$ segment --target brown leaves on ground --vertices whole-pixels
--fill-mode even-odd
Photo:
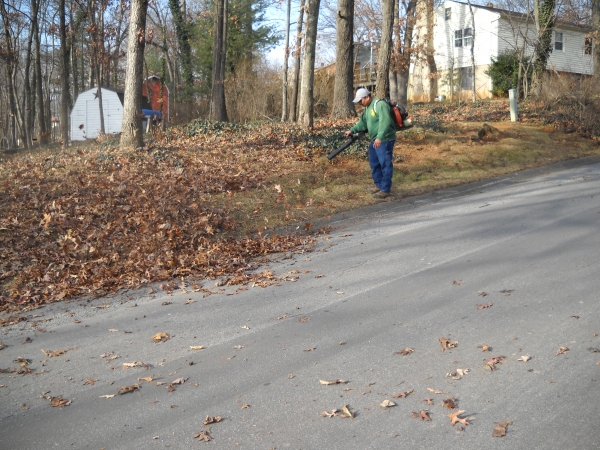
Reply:
[[[492,371],[497,370],[496,365],[501,363],[507,358],[504,356],[495,356],[484,360],[485,363],[485,367]]]
[[[437,395],[444,394],[449,394],[449,393],[444,391],[438,390],[431,388],[427,388],[428,391],[432,393]]]
[[[456,347],[458,343],[458,341],[453,341],[448,338],[444,337],[442,337],[438,338],[441,346],[441,351],[444,352],[445,350],[449,350]]]
[[[140,389],[140,386],[136,383],[137,384],[126,386],[124,386],[119,389],[118,394],[121,395],[133,392]]]
[[[210,428],[206,430],[204,430],[194,435],[194,438],[199,440],[200,441],[208,442],[211,441],[212,437],[210,435]]]
[[[53,350],[55,351],[41,349],[42,353],[43,353],[48,357],[56,357],[64,354],[68,351],[66,350]]]
[[[503,421],[505,422],[495,423],[496,425],[492,433],[492,437],[502,437],[506,435],[508,425],[512,425],[512,421]]]
[[[169,335],[165,332],[160,332],[151,337],[154,342],[162,342],[166,341],[170,339]]]
[[[58,151],[18,154],[3,160],[0,173],[3,184],[0,194],[0,224],[1,234],[0,281],[10,281],[10,288],[0,293],[0,311],[15,311],[81,295],[103,296],[124,288],[136,288],[145,283],[162,281],[181,276],[208,277],[223,276],[239,284],[251,282],[257,263],[250,262],[253,257],[304,249],[311,245],[312,239],[300,234],[276,234],[233,237],[233,232],[246,224],[234,217],[237,211],[217,204],[210,199],[223,195],[230,196],[264,188],[275,167],[279,172],[294,165],[304,165],[313,151],[301,127],[282,125],[277,133],[257,127],[239,127],[195,133],[193,123],[182,127],[169,128],[172,138],[142,149],[121,149],[114,145],[90,145]],[[280,151],[292,141],[307,151]],[[331,130],[330,123],[309,132],[316,135]],[[224,152],[220,146],[227,146],[230,151]]]
[[[432,420],[429,416],[430,413],[426,410],[422,410],[418,412],[412,412],[411,415],[413,418],[417,418],[422,421],[430,421]]]
[[[462,410],[457,411],[448,415],[451,421],[451,425],[454,426],[457,422],[462,424],[466,426],[470,424],[466,418],[461,418],[460,415],[461,415],[466,411]]]
[[[568,347],[564,346],[562,346],[557,350],[556,355],[558,355],[565,354],[570,351]]]
[[[396,406],[396,403],[390,400],[386,399],[379,405],[384,409],[385,409]]]
[[[488,352],[492,350],[492,348],[487,345],[483,344],[484,345],[479,345],[478,348],[481,348],[482,352]]]
[[[348,405],[344,405],[342,409],[334,409],[330,412],[325,411],[320,414],[323,415],[321,416],[330,418],[333,417],[349,418],[353,418],[355,417],[354,412],[353,412],[349,409]]]
[[[328,380],[319,380],[319,383],[323,385],[331,385],[342,384],[346,384],[348,381],[340,379],[333,379],[333,380],[326,381]]]
[[[494,305],[493,304],[492,302],[485,304],[477,304],[476,306],[478,310],[487,309],[485,308],[489,308]]]
[[[62,407],[69,406],[72,402],[71,400],[63,399],[62,396],[58,396],[54,397],[50,396],[42,395],[41,399],[42,398],[43,398],[49,401],[52,407]]]
[[[135,362],[127,363],[123,363],[123,369],[127,369],[140,366],[140,367],[144,367],[146,370],[150,369],[151,366],[148,364],[146,364],[141,361],[133,361]]]
[[[428,404],[429,405],[434,405],[434,402],[432,398],[424,398],[423,401],[424,402]]]
[[[455,409],[458,407],[456,403],[456,399],[452,398],[447,398],[442,401],[442,406],[443,406],[449,409]]]
[[[412,354],[414,351],[414,349],[410,348],[405,348],[405,349],[395,352],[395,354],[402,355],[402,356],[406,356]]]
[[[212,417],[210,416],[206,416],[206,418],[203,424],[206,425],[214,423],[218,423],[222,421],[222,417],[220,416],[216,416]]]
[[[532,357],[528,355],[524,355],[522,356],[518,358],[517,357],[517,361],[521,361],[526,362],[530,360],[531,358]]]
[[[392,394],[392,398],[405,398],[413,392],[413,389],[411,389],[406,391],[405,391],[401,393],[396,394]]]

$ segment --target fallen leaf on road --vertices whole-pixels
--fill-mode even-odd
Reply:
[[[237,349],[241,349],[245,347],[242,345],[237,345],[232,348]]]
[[[451,420],[451,425],[453,426],[458,422],[466,426],[470,424],[467,420],[468,419],[464,418],[459,417],[459,416],[466,411],[463,410],[459,410],[459,411],[449,414],[448,416]]]
[[[456,409],[457,407],[456,403],[456,399],[451,398],[447,398],[442,401],[442,406],[446,407],[449,409]]]
[[[340,417],[345,418],[354,418],[354,412],[353,412],[349,409],[347,405],[344,405],[341,412]]]
[[[143,381],[150,382],[154,380],[153,376],[149,376],[151,377],[140,377],[136,380],[139,381]]]
[[[182,378],[179,378],[170,383],[170,384],[174,385],[175,384],[184,384],[188,379],[189,378],[185,378],[181,377]]]
[[[572,316],[571,317],[571,318],[578,319],[579,319],[579,316],[578,315],[574,315]]]
[[[303,318],[299,318],[298,321],[299,322],[304,323],[310,320],[310,318],[306,317],[301,317]]]
[[[51,406],[54,407],[63,407],[68,406],[70,405],[72,401],[71,400],[63,399],[61,395],[56,397],[49,397],[48,400],[50,400]]]
[[[437,395],[442,394],[450,394],[447,392],[430,388],[427,388],[427,390]]]
[[[200,350],[205,349],[205,347],[200,345],[195,345],[197,346],[191,346],[189,347],[193,350]]]
[[[507,358],[504,356],[496,356],[488,359],[484,359],[485,364],[486,368],[487,368],[493,371],[497,370],[496,365],[497,364],[503,363],[501,362]]]
[[[531,359],[531,356],[527,355],[524,355],[522,356],[518,358],[517,357],[517,361],[521,361],[526,362]]]
[[[333,409],[330,413],[326,411],[324,411],[320,414],[324,417],[328,417],[329,418],[334,417],[339,415],[339,410],[337,409]]]
[[[106,394],[108,395],[103,395],[99,397],[101,398],[105,398],[110,399],[114,397],[115,397],[116,394]]]
[[[160,436],[155,436],[151,439],[155,440],[160,439]]]
[[[483,304],[477,304],[476,306],[478,310],[481,310],[487,308],[491,308],[489,307],[493,306],[493,303],[489,302],[491,303]]]
[[[4,349],[5,347],[6,349],[6,345],[4,344],[0,341],[0,350]]]
[[[33,340],[29,337],[26,337],[22,342],[21,340],[21,344],[31,343],[32,341]]]
[[[132,368],[137,366],[141,366],[149,370],[150,366],[140,361],[133,361],[135,362],[127,363],[123,363],[123,369],[125,369]]]
[[[28,410],[29,408],[27,404],[25,403],[23,403],[21,409],[24,410]]]
[[[64,354],[68,351],[64,350],[57,350],[53,351],[41,349],[42,352],[48,357],[56,357]]]
[[[170,305],[173,303],[169,301],[164,301],[163,303],[162,301],[162,306],[165,306]]]
[[[570,351],[566,346],[562,346],[557,350],[556,355],[565,354]]]
[[[412,414],[411,414],[413,418],[417,418],[422,421],[430,421],[432,420],[429,416],[430,413],[426,410],[422,410],[419,412],[412,412]]]
[[[241,326],[241,328],[249,330],[250,328],[248,326],[244,325],[245,326]]]
[[[600,351],[600,349],[592,347],[588,348],[587,350],[593,353],[599,353]]]
[[[405,349],[395,352],[395,354],[400,354],[398,355],[406,356],[412,353],[413,353],[414,349],[410,348],[405,348]]]
[[[165,382],[156,382],[156,385],[159,386],[166,384]]]
[[[241,409],[249,409],[250,407],[250,405],[248,404],[242,404]]]
[[[210,435],[210,429],[206,430],[204,430],[199,433],[195,434],[194,437],[195,438],[201,441],[208,442],[212,439]]]
[[[108,329],[109,332],[117,332],[120,330],[116,329],[110,328],[112,329]]]
[[[125,386],[121,387],[118,392],[120,395],[128,393],[133,392],[140,389],[140,386],[137,384],[133,384],[135,385]]]
[[[441,351],[443,352],[446,350],[448,350],[456,347],[458,343],[457,341],[453,341],[447,338],[443,337],[437,339],[439,340],[441,347]]]
[[[423,401],[424,402],[428,404],[429,405],[434,405],[434,403],[433,399],[429,398],[424,398]]]
[[[481,345],[477,347],[482,349],[482,352],[487,352],[492,350],[492,348],[486,345]]]
[[[190,304],[195,302],[195,300],[194,300],[190,298],[191,299],[187,299],[184,303],[184,305]]]
[[[84,385],[95,385],[95,381],[96,382],[99,380],[88,379],[84,382]]]
[[[348,381],[340,379],[335,379],[333,380],[328,380],[330,381],[324,380],[319,380],[320,384],[325,385],[345,384]]]
[[[505,422],[495,423],[496,425],[493,431],[492,436],[493,437],[502,437],[506,435],[508,425],[512,425],[512,421],[503,421]]]
[[[501,291],[498,291],[503,294],[505,296],[510,296],[511,294],[514,290],[509,290],[505,289]]]
[[[401,393],[396,394],[392,394],[392,398],[405,398],[413,392],[413,389],[410,390],[406,391],[405,391]]]
[[[205,425],[221,422],[222,418],[221,416],[209,417],[211,416],[206,416],[206,418],[204,422],[202,423]]]
[[[396,403],[390,400],[385,399],[379,406],[385,409],[391,407],[396,406]]]
[[[484,297],[488,295],[489,294],[484,291],[478,291],[478,295]]]
[[[454,285],[458,285],[462,286],[463,284],[462,280],[454,280],[452,284]]]
[[[461,376],[465,376],[463,375],[468,374],[469,370],[468,368],[464,369],[459,369],[461,368],[457,369],[457,374]]]
[[[461,378],[461,376],[456,372],[452,372],[454,373],[446,373],[445,377],[450,377],[455,380],[460,380]]]
[[[106,358],[114,354],[114,352],[110,351],[111,352],[106,352],[99,356],[102,358]]]
[[[18,358],[13,361],[14,362],[18,363],[21,367],[24,367],[30,364],[31,364],[32,361],[30,359],[19,356]]]
[[[316,347],[314,347],[310,348],[304,349],[305,352],[310,352],[316,350]]]
[[[164,332],[160,332],[151,337],[154,342],[163,342],[167,340],[169,340],[169,335],[166,333]]]

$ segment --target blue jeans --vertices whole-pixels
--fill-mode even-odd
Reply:
[[[369,161],[375,186],[383,192],[390,192],[392,183],[393,167],[393,148],[396,141],[381,142],[379,148],[375,149],[372,142],[369,144]]]

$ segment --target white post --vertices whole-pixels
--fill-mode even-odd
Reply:
[[[511,122],[516,122],[518,118],[517,107],[517,93],[516,89],[509,89],[509,98],[510,110]]]

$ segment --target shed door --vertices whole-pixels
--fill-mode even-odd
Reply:
[[[86,121],[87,139],[93,139],[98,137],[101,128],[100,117],[99,104],[98,100],[88,100],[86,103]],[[105,130],[108,134],[109,131],[109,118],[110,104],[107,99],[103,99],[103,106]]]

